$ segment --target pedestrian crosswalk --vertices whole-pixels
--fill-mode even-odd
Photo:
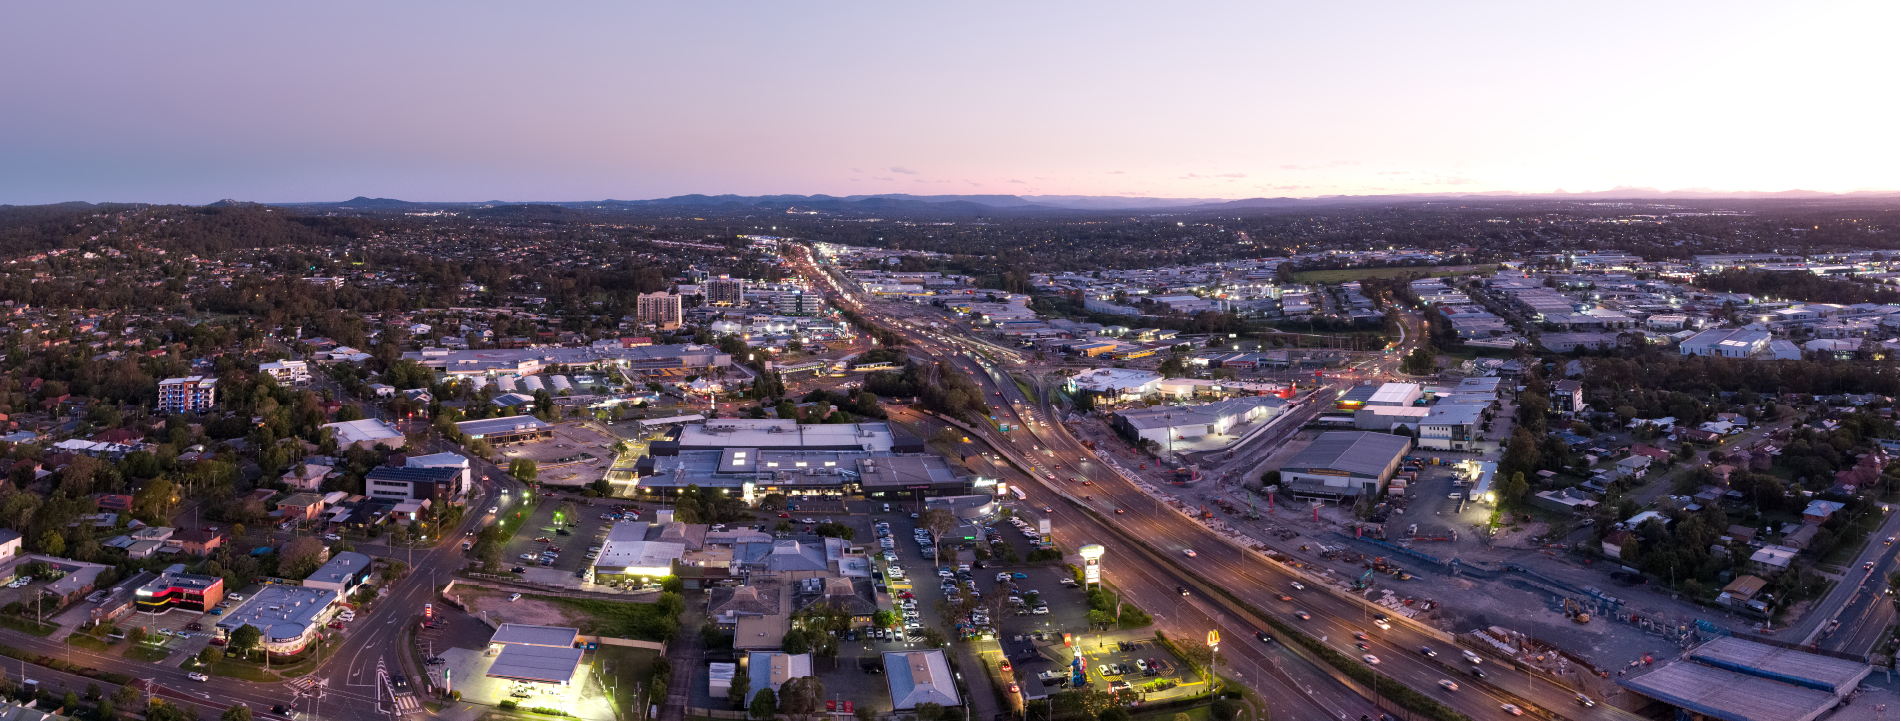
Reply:
[[[292,680],[289,684],[291,687],[300,691],[309,691],[318,685],[318,679],[314,676],[304,676]]]
[[[422,706],[417,697],[413,693],[403,692],[395,695],[396,714],[401,715],[422,712]]]

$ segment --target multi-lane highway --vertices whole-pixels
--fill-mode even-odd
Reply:
[[[1832,624],[1818,628],[1810,638],[1820,649],[1849,653],[1864,657],[1889,636],[1883,632],[1895,625],[1897,616],[1887,578],[1898,568],[1894,538],[1901,523],[1901,516],[1891,515],[1871,537],[1867,546],[1844,577],[1824,600],[1824,607],[1842,608]]]
[[[1395,618],[1389,630],[1372,624],[1373,607],[1304,581],[1298,574],[1227,541],[1203,525],[1170,508],[1077,443],[1044,399],[1024,397],[1015,379],[984,355],[989,349],[963,337],[901,324],[884,324],[904,336],[920,352],[946,362],[978,383],[1000,420],[1018,424],[1028,432],[1009,437],[982,426],[977,433],[1037,480],[1043,491],[1031,496],[1050,508],[1059,540],[1068,546],[1100,542],[1112,551],[1104,563],[1113,583],[1134,588],[1146,603],[1157,586],[1165,597],[1176,584],[1202,589],[1184,604],[1179,597],[1161,602],[1163,624],[1181,627],[1185,613],[1189,623],[1219,624],[1228,638],[1253,638],[1251,611],[1238,610],[1209,595],[1215,585],[1354,658],[1369,652],[1380,660],[1373,668],[1384,679],[1433,696],[1456,710],[1476,718],[1503,717],[1502,704],[1511,703],[1548,716],[1583,719],[1631,719],[1632,715],[1605,705],[1582,706],[1571,689],[1522,672],[1480,663],[1488,675],[1483,681],[1470,674],[1470,665],[1436,633]],[[1298,688],[1301,697],[1314,699],[1293,715],[1305,719],[1318,711],[1331,718],[1368,705],[1334,669],[1309,665],[1282,649],[1245,643],[1222,649],[1244,681],[1266,692]],[[1420,325],[1409,321],[1407,343],[1365,370],[1370,374],[1387,373],[1420,337]],[[846,299],[846,304],[875,319],[879,309]],[[1368,650],[1354,648],[1357,632],[1368,633]],[[1441,687],[1441,679],[1458,683],[1458,692]],[[830,280],[808,263],[806,273]],[[1430,657],[1421,651],[1429,646],[1437,654]]]

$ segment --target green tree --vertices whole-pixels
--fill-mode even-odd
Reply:
[[[811,649],[811,644],[805,629],[795,628],[787,631],[782,638],[782,651],[787,654],[794,655],[809,653]]]
[[[251,721],[252,717],[252,713],[250,707],[241,703],[236,703],[223,712],[220,717],[220,721]]]
[[[757,720],[764,721],[772,718],[776,715],[778,706],[776,694],[771,688],[761,688],[755,694],[748,710],[751,717]]]
[[[175,705],[158,698],[152,698],[149,703],[145,715],[146,721],[190,721],[190,717]]]
[[[246,624],[229,634],[228,648],[232,651],[237,653],[240,657],[248,656],[249,651],[257,649],[263,635],[261,630],[254,625]]]
[[[825,692],[823,683],[816,676],[805,676],[791,679],[781,685],[779,702],[780,712],[787,715],[804,717],[818,712],[823,701]]]
[[[39,545],[42,552],[52,556],[60,556],[64,554],[66,549],[65,539],[59,532],[53,529],[48,529],[41,535]]]
[[[534,482],[538,476],[538,463],[532,459],[518,458],[511,460],[508,474],[524,482]]]
[[[1522,471],[1514,471],[1508,479],[1500,485],[1499,491],[1501,504],[1514,507],[1521,503],[1530,489]]]
[[[731,683],[728,696],[730,707],[737,710],[744,710],[747,697],[750,691],[750,678],[748,673],[736,673]],[[717,625],[713,626],[717,631]]]

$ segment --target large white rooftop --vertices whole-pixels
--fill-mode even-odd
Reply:
[[[699,423],[684,424],[678,441],[681,449],[720,449],[731,448],[889,451],[893,448],[893,435],[886,423],[822,424],[801,424],[793,419],[714,419]]]

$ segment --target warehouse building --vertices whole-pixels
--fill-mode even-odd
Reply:
[[[1364,493],[1377,495],[1395,474],[1402,459],[1413,446],[1408,437],[1369,432],[1333,431],[1323,433],[1281,467],[1282,487],[1297,498],[1340,502]]]

